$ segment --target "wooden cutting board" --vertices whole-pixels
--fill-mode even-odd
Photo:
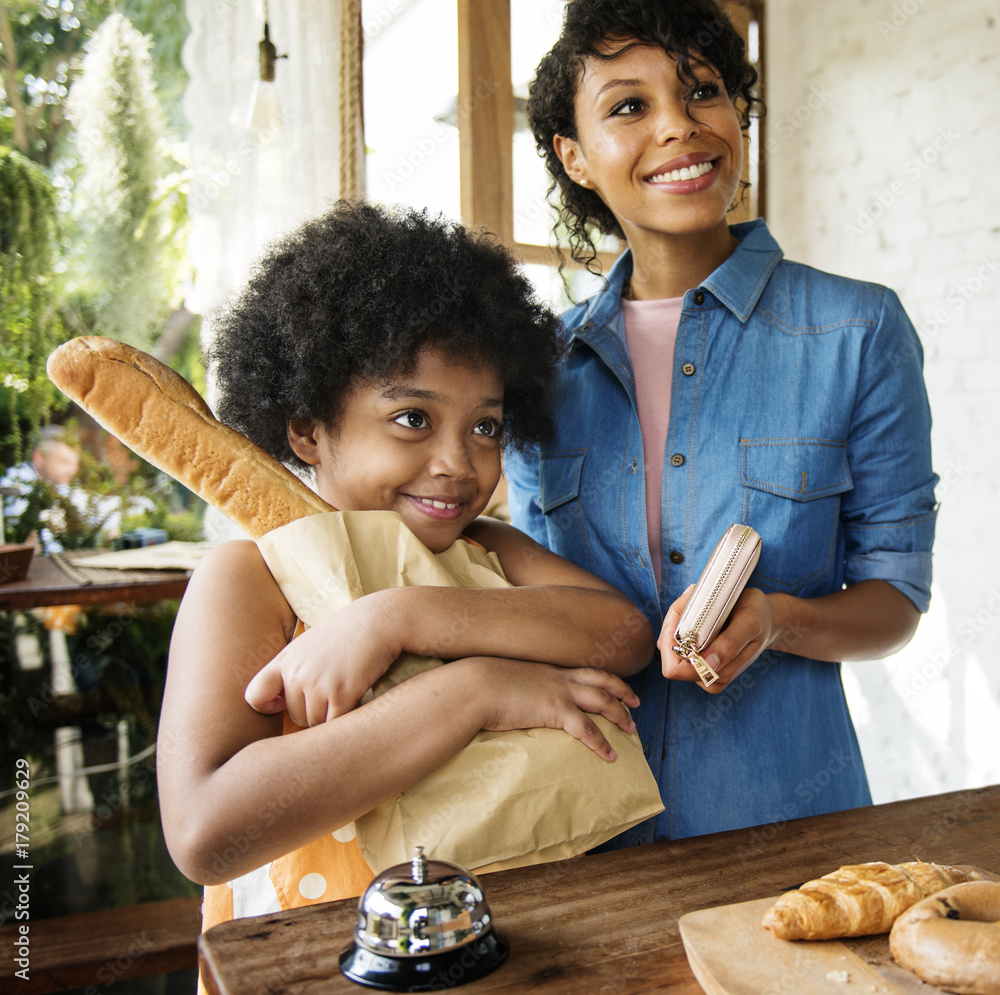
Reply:
[[[806,942],[778,940],[759,925],[764,913],[777,899],[766,899],[701,910],[681,916],[679,928],[691,969],[702,988],[709,995],[843,995],[875,994],[882,995],[928,995],[942,991],[924,983],[892,961],[888,947],[888,934],[854,939]]]

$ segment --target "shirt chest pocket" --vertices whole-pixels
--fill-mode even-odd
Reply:
[[[743,490],[743,520],[754,527],[763,538],[762,553],[755,575],[763,586],[790,593],[819,593],[835,572],[836,559],[843,556],[840,535],[840,495],[852,488],[846,443],[834,439],[741,439],[740,474]]]
[[[539,463],[540,492],[538,502],[543,514],[550,515],[567,503],[575,500],[579,497],[585,454],[585,450],[561,450],[549,452],[542,451]]]
[[[540,490],[537,503],[544,516],[547,533],[547,545],[554,552],[592,571],[596,570],[580,499],[586,449],[566,450],[541,451],[539,463],[539,478]]]

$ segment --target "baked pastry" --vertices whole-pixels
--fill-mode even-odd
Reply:
[[[892,926],[889,941],[893,958],[924,981],[962,995],[997,995],[1000,991],[1000,882],[973,881],[955,885],[917,903],[901,915]]]
[[[151,356],[114,339],[84,335],[64,343],[50,355],[46,369],[51,380],[104,427],[143,458],[185,485],[255,538],[306,515],[335,510],[288,469],[241,434],[217,421],[205,401],[183,377]]]
[[[761,925],[781,940],[819,940],[867,935],[887,932],[897,917],[924,898],[958,883],[981,880],[1000,881],[998,876],[971,866],[948,866],[917,861],[898,864],[875,862],[845,866],[784,895],[765,914]]]

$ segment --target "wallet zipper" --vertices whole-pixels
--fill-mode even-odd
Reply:
[[[738,537],[731,551],[726,564],[704,606],[681,644],[673,648],[694,666],[706,687],[718,680],[718,675],[707,663],[695,647],[700,630],[720,593],[724,588],[730,573],[743,547],[753,532],[752,527],[746,526]]]
[[[727,562],[704,606],[695,621],[685,642],[696,643],[699,632],[724,586],[740,552],[753,531],[748,525],[740,534],[730,554]]]

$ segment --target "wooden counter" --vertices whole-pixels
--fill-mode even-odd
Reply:
[[[29,610],[40,607],[105,604],[119,602],[180,599],[191,575],[188,571],[166,570],[108,570],[86,569],[86,559],[108,550],[89,549],[33,558],[26,578],[0,584],[0,610]]]
[[[853,810],[486,875],[481,879],[496,922],[512,946],[508,961],[488,977],[461,987],[462,993],[548,993],[552,995],[630,995],[658,992],[698,995],[702,991],[689,968],[678,930],[679,916],[699,909],[773,896],[846,863],[914,860],[974,864],[1000,873],[1000,785]],[[339,975],[338,956],[351,940],[358,902],[352,899],[221,924],[200,937],[202,971],[210,990],[221,995],[260,993],[354,995],[365,990]]]

